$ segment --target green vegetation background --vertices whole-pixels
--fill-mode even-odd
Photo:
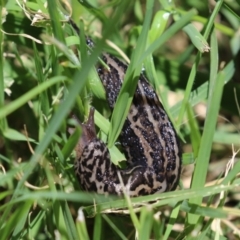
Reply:
[[[1,48],[0,53],[0,233],[0,239],[181,239],[240,239],[239,223],[239,187],[240,181],[237,177],[240,167],[237,151],[239,147],[239,93],[240,1],[170,1],[83,1],[61,2],[50,0],[46,2],[42,0],[29,1],[1,0],[1,13],[2,25],[0,35]],[[69,112],[77,114],[82,121],[86,120],[91,105],[96,108],[95,121],[100,138],[107,142],[113,162],[118,164],[124,157],[115,145],[123,123],[120,117],[127,114],[137,77],[144,67],[144,72],[155,89],[169,114],[182,141],[183,151],[183,168],[180,185],[177,191],[129,199],[126,195],[123,200],[112,196],[106,198],[81,191],[73,171],[74,147],[82,131],[78,126],[76,133],[69,138],[67,131],[67,126],[74,123],[70,121]],[[112,115],[107,105],[104,92],[94,66],[102,51],[107,51],[126,61],[131,60],[126,76],[124,86]],[[84,33],[95,40],[96,45],[90,56],[84,41]],[[81,35],[77,36],[67,22],[70,14],[81,30]]]

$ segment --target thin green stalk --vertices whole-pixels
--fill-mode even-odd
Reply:
[[[185,92],[184,97],[180,111],[176,126],[177,126],[178,130],[177,128],[178,131],[180,127],[183,120],[184,115],[186,108],[186,106],[189,100],[190,95],[194,82],[197,71],[198,66],[202,55],[200,52],[198,52],[195,62],[190,73],[190,74]],[[203,35],[206,40],[207,40],[210,34],[212,28],[214,24],[214,19],[215,21],[216,16],[220,10],[223,2],[223,0],[219,1],[218,1],[210,17]]]
[[[3,70],[4,70],[3,53],[3,43],[4,39],[2,31],[0,31],[0,110],[4,105],[5,101],[4,94],[4,75]],[[0,132],[4,131],[7,127],[6,115],[2,120],[0,117]],[[3,4],[3,0],[1,0],[0,9],[0,18],[1,20],[0,27],[2,30],[2,16]]]

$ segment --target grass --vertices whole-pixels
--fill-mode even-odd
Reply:
[[[10,0],[1,4],[2,25],[0,35],[0,110],[0,223],[1,239],[185,239],[239,239],[240,212],[239,207],[240,164],[237,150],[239,146],[239,75],[237,62],[239,58],[239,15],[240,3],[236,1],[217,1],[210,14],[206,2],[166,1],[111,1],[102,3],[93,1],[72,1],[71,5],[62,5],[56,0],[49,0],[47,9],[43,1],[35,1],[27,2]],[[122,199],[112,196],[106,197],[81,191],[73,171],[74,147],[81,133],[79,128],[70,138],[67,133],[67,126],[73,123],[68,119],[71,111],[77,114],[82,121],[86,120],[90,106],[96,107],[95,122],[99,130],[99,137],[108,144],[112,160],[117,165],[124,157],[115,144],[124,121],[118,115],[127,115],[139,74],[144,63],[145,73],[157,92],[175,126],[182,140],[183,152],[183,170],[179,187],[176,191],[128,199],[127,195]],[[130,63],[125,80],[112,115],[106,102],[104,91],[94,67],[102,52],[106,51],[120,57],[122,53],[106,44],[106,40],[110,41],[129,57]],[[77,22],[82,33],[78,37],[66,22],[71,9],[73,19]],[[91,36],[95,39],[96,45],[93,51],[86,48],[84,34]],[[196,106],[203,102],[207,114],[202,118]],[[169,106],[169,95],[177,99],[173,105]],[[203,27],[201,31],[194,26],[197,21]],[[96,38],[98,32],[102,37]],[[33,27],[29,18],[34,21]]]

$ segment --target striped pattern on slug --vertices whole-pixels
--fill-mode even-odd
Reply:
[[[123,147],[127,160],[127,169],[121,170],[111,162],[109,152],[106,146],[101,140],[96,137],[93,115],[93,110],[90,111],[89,118],[87,124],[81,124],[83,128],[83,134],[76,147],[77,153],[77,159],[75,163],[75,171],[78,178],[83,189],[101,194],[113,194],[122,195],[123,191],[123,187],[120,183],[117,172],[119,172],[121,176],[127,192],[131,197],[156,193],[174,190],[178,184],[181,168],[181,151],[178,138],[172,124],[167,115],[154,90],[147,81],[142,74],[139,79],[137,87],[129,113],[120,135],[120,141]],[[109,66],[109,70],[100,65],[97,68],[99,76],[106,91],[107,99],[110,106],[113,109],[123,81],[127,68],[123,62],[108,54],[103,54],[103,61]]]

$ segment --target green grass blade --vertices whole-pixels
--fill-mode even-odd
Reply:
[[[92,5],[89,1],[85,0],[81,1],[83,0],[78,0],[78,2],[87,8],[89,12],[90,11],[92,13],[98,18],[105,23],[108,21],[108,18],[104,15],[102,11],[99,11],[101,10],[97,8]]]
[[[41,61],[41,59],[37,50],[35,42],[33,42],[34,56],[36,71],[38,77],[37,79],[39,83],[39,84],[43,83],[45,79],[44,80],[43,67]],[[47,98],[47,93],[48,92],[44,91],[40,94],[41,101],[40,99],[41,105],[41,110],[45,116],[47,116],[49,112],[50,107],[49,105],[48,96]]]
[[[164,232],[163,240],[165,240],[169,239],[170,234],[172,230],[176,220],[179,213],[180,207],[181,204],[179,202],[174,208],[172,212],[171,211],[170,220],[168,224],[167,223],[165,234]]]
[[[114,223],[110,220],[108,216],[104,214],[103,217],[103,218],[109,225],[116,233],[120,238],[120,239],[124,240],[128,240],[127,239],[123,234]]]
[[[49,4],[47,4],[50,17],[52,29],[53,29],[53,33],[56,38],[63,43],[65,43],[65,39],[63,33],[63,31],[61,25],[60,18],[59,9],[57,8],[57,4],[56,0],[48,0],[47,3]]]
[[[76,220],[76,226],[78,234],[78,238],[77,239],[91,240],[90,239],[87,231],[86,223],[85,219],[84,214],[81,208],[78,211],[78,216]]]
[[[233,181],[236,177],[240,171],[240,161],[238,161],[234,166],[233,168],[224,179],[222,182],[222,184],[227,184]]]
[[[81,129],[78,127],[77,127],[74,132],[70,137],[66,143],[65,143],[63,148],[62,151],[63,159],[66,159],[71,153],[75,147],[78,142],[81,135]]]
[[[22,96],[1,108],[0,111],[0,119],[5,117],[19,108],[30,100],[38,95],[55,84],[63,82],[67,80],[67,78],[63,76],[56,76],[41,84],[29,91]]]
[[[71,214],[71,212],[69,208],[68,204],[65,200],[64,202],[61,202],[62,214],[63,212],[64,225],[66,226],[67,236],[68,236],[67,239],[71,239],[76,240],[78,239],[77,234],[77,230]]]
[[[140,223],[139,240],[151,239],[151,232],[153,221],[153,212],[150,206],[146,207],[143,207],[141,211],[140,218]]]
[[[190,73],[190,74],[185,92],[182,106],[181,107],[178,119],[176,126],[177,126],[177,130],[179,130],[179,127],[183,119],[187,103],[188,103],[191,91],[194,81],[197,71],[198,66],[201,58],[201,54],[200,51],[197,55],[195,62]],[[220,11],[223,1],[221,0],[222,1],[218,1],[212,13],[206,26],[206,28],[203,36],[204,36],[205,39],[208,39],[209,36],[211,31],[214,24],[214,19],[215,19],[218,12]]]
[[[209,88],[209,82],[206,82],[200,86],[195,90],[191,92],[190,96],[189,101],[191,104],[191,106],[194,106],[202,101],[207,99]],[[225,84],[229,82],[232,78],[235,70],[234,62],[232,61],[231,61],[226,65],[225,70],[226,76],[225,80]],[[181,109],[182,103],[183,105],[183,101],[184,100],[180,101],[171,108],[170,111],[173,117],[175,118],[178,116]]]
[[[0,30],[0,90],[0,110],[4,105],[5,98],[4,93],[5,95],[4,91],[5,87],[4,86],[4,75],[3,70],[4,70],[3,53],[3,43],[4,39],[3,34]],[[7,122],[5,118],[2,119],[0,116],[0,131],[1,131],[5,130],[7,126]],[[1,21],[0,28],[2,28],[2,18],[3,8],[1,4],[0,6],[0,17]]]
[[[198,125],[192,109],[188,103],[187,108],[187,113],[188,119],[190,130],[190,134],[192,146],[194,154],[194,160],[197,156],[200,144],[201,138],[201,134],[200,134]]]
[[[18,215],[15,221],[16,221],[15,223],[14,230],[12,235],[12,239],[20,239],[25,225],[28,217],[29,212],[32,206],[32,205],[31,201],[26,201],[20,208],[21,210]]]
[[[218,70],[219,64],[218,44],[217,39],[216,32],[214,28],[210,37],[211,44],[210,59],[211,57],[210,68],[210,75],[209,90],[212,90],[213,88],[214,83],[215,83]]]
[[[193,44],[201,53],[208,52],[209,52],[210,48],[206,40],[192,24],[189,24],[182,29],[187,33]]]
[[[204,129],[200,145],[200,147],[196,163],[192,181],[191,188],[194,189],[200,186],[204,186],[206,178],[208,164],[209,162],[212,145],[213,138],[216,126],[216,123],[220,106],[220,103],[222,95],[225,78],[225,72],[221,71],[218,75],[215,83],[211,91],[212,91],[208,101],[208,108],[205,122]],[[199,204],[202,200],[201,196],[190,200],[190,203],[195,204]],[[189,222],[195,224],[198,218],[194,216],[189,216]]]
[[[101,225],[102,227],[102,217],[100,213],[101,212],[97,212],[96,216],[95,217],[94,224],[93,239],[94,240],[100,240],[101,238],[102,230]]]
[[[239,134],[237,133],[227,133],[223,131],[216,131],[214,134],[214,136],[213,141],[217,143],[225,144],[230,145],[238,146],[240,145],[239,138]]]
[[[169,192],[151,195],[149,196],[145,196],[137,197],[130,200],[133,205],[145,205],[146,203],[153,202],[152,207],[154,208],[167,205],[175,206],[177,202],[193,198],[200,197],[212,196],[212,195],[220,193],[222,191],[226,191],[234,189],[240,185],[240,180],[238,179],[233,181],[232,185],[226,184],[221,184],[208,187],[203,187],[195,189],[180,190],[173,192]],[[99,207],[103,213],[106,209],[110,212],[116,213],[118,208],[126,208],[127,204],[125,200],[119,199],[114,199],[114,201],[111,199],[102,203],[97,204],[97,206],[88,206],[84,208],[88,216],[95,216],[95,207]],[[231,170],[232,175],[235,171]],[[239,171],[239,164],[238,169]],[[67,197],[70,198],[70,196]]]
[[[223,7],[230,12],[232,16],[235,16],[238,20],[239,22],[240,20],[240,15],[235,12],[229,5],[229,3],[228,5],[225,1],[223,4]]]
[[[190,21],[191,21],[192,17],[196,14],[196,11],[192,10],[191,10],[183,16],[181,18],[178,22],[175,23],[170,27],[157,39],[150,45],[142,55],[138,62],[138,64],[141,64],[148,55],[152,53],[175,34]]]
[[[116,102],[112,115],[110,127],[109,132],[108,147],[111,148],[114,144],[119,135],[128,113],[136,87],[137,83],[141,70],[142,66],[142,62],[139,64],[138,60],[141,54],[145,49],[147,41],[147,33],[150,25],[150,21],[152,16],[153,1],[151,0],[147,2],[147,10],[142,30],[135,50],[132,57],[132,60],[127,70],[124,81]]]
[[[191,204],[186,201],[185,201],[181,204],[181,208],[180,209],[185,212],[197,214],[201,216],[206,216],[212,218],[220,218],[224,219],[228,216],[227,211],[226,211],[221,208],[220,208],[202,207],[202,206]]]
[[[45,216],[45,212],[44,210],[40,210],[37,215],[33,218],[33,221],[32,219],[31,221],[32,217],[30,214],[28,221],[28,229],[25,231],[27,231],[26,236],[27,234],[28,239],[32,239],[36,237],[37,236],[39,231],[40,231],[40,228]]]
[[[3,133],[3,134],[5,138],[17,141],[27,141],[36,143],[36,141],[35,140],[31,138],[27,138],[26,136],[22,134],[18,131],[14,130],[16,129],[7,128]]]

